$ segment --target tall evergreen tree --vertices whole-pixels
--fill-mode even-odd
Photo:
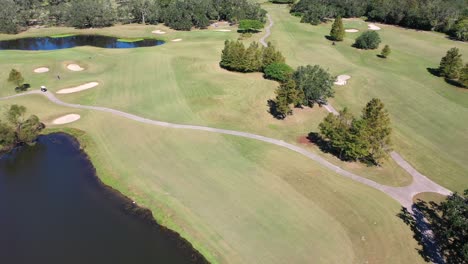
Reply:
[[[458,53],[460,52],[458,48],[450,48],[452,49],[448,50],[446,55],[442,58],[440,63],[439,70],[440,75],[449,79],[457,79],[463,66],[462,59],[462,55]]]
[[[391,130],[390,118],[388,112],[384,109],[384,105],[380,99],[375,98],[368,102],[362,113],[362,119],[365,123],[366,133],[367,137],[367,141],[369,145],[369,152],[371,161],[377,164],[379,164],[387,157],[387,153],[390,147],[391,141],[390,137],[392,129]]]
[[[331,39],[335,41],[343,41],[345,35],[345,31],[342,19],[339,15],[335,20],[332,26],[332,28],[330,34]]]
[[[391,50],[389,46],[390,45],[384,45],[386,46],[382,49],[381,53],[381,57],[383,58],[387,58],[390,55],[391,51]]]
[[[274,63],[284,63],[285,61],[285,59],[281,52],[277,51],[275,47],[272,43],[269,42],[266,48],[263,48],[263,57],[262,61],[263,67],[264,68]]]
[[[464,87],[468,87],[468,63],[461,69],[459,79],[460,84],[464,86]]]
[[[262,51],[259,46],[260,45],[256,42],[252,42],[248,48],[247,49],[245,55],[245,64],[244,71],[247,72],[256,72],[261,71],[262,67]]]
[[[276,110],[279,115],[279,117],[284,118],[288,115],[291,115],[292,113],[291,105],[296,105],[300,104],[303,100],[303,95],[302,91],[301,91],[296,88],[296,84],[293,79],[289,79],[284,82],[277,88],[276,93],[276,101],[275,99],[276,106]]]
[[[10,72],[9,76],[8,81],[13,83],[18,87],[19,87],[24,83],[24,79],[21,73],[15,69],[12,69]]]

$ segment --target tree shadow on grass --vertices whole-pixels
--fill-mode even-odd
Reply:
[[[438,68],[426,68],[427,71],[431,74],[437,77],[441,77],[440,74],[440,72]]]
[[[434,226],[429,223],[436,223],[440,220],[440,216],[438,216],[436,209],[438,205],[433,202],[428,203],[419,199],[415,204],[412,205],[412,209],[413,213],[409,212],[405,207],[402,207],[400,212],[396,215],[407,225],[408,225],[413,232],[413,237],[421,247],[416,249],[420,255],[426,262],[430,262],[438,264],[443,264],[445,262],[431,230]]]
[[[285,117],[277,111],[277,106],[275,101],[270,99],[267,102],[267,104],[269,108],[268,112],[275,118],[279,120],[283,120]]]
[[[446,82],[451,85],[454,86],[458,87],[459,88],[468,88],[464,86],[459,82],[458,81],[446,78],[444,78],[445,82]]]
[[[351,161],[348,159],[343,158],[339,150],[336,149],[331,146],[330,143],[322,138],[319,133],[315,132],[310,132],[307,137],[308,140],[312,143],[319,147],[319,148],[322,152],[331,154],[338,158],[342,161]]]

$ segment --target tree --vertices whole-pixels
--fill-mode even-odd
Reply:
[[[292,110],[290,106],[291,104],[295,105],[299,105],[303,100],[303,95],[302,91],[301,91],[296,88],[296,84],[293,79],[289,78],[288,80],[280,84],[276,91],[276,98],[275,102],[276,106],[276,111],[279,117],[283,119],[288,115],[292,115]]]
[[[453,37],[458,40],[464,41],[468,41],[468,17],[460,18],[454,26],[450,33],[452,37]]]
[[[262,67],[262,51],[259,46],[260,45],[256,42],[252,42],[247,49],[245,53],[244,60],[244,64],[242,67],[242,71],[247,72],[256,72],[261,71]]]
[[[327,98],[334,97],[333,83],[335,79],[329,72],[316,65],[314,66],[308,65],[306,66],[301,66],[294,72],[293,77],[299,90],[303,91],[304,95],[304,100],[302,104],[309,106],[313,106],[316,102],[326,102]]]
[[[18,19],[19,7],[14,1],[15,0],[3,0],[1,4],[0,13],[0,32],[5,33],[14,34],[18,32],[18,27],[19,23]]]
[[[461,69],[460,74],[459,81],[461,85],[465,86],[463,87],[468,87],[468,63]]]
[[[375,31],[367,31],[363,33],[355,40],[354,46],[360,49],[374,49],[378,48],[378,47],[381,42],[381,40],[379,34]]]
[[[264,26],[264,25],[261,21],[249,19],[242,19],[244,20],[240,20],[239,27],[239,31],[244,32],[257,32],[261,30]]]
[[[277,51],[276,50],[275,46],[273,44],[269,42],[267,46],[268,47],[263,48],[263,60],[262,58],[263,69],[265,68],[269,65],[275,63],[284,63],[285,61],[285,59],[281,52]]]
[[[439,72],[441,76],[450,79],[456,79],[459,77],[461,68],[463,67],[462,60],[462,55],[458,53],[460,52],[458,48],[450,48],[452,49],[448,50],[446,56],[444,56],[441,60],[439,68]]]
[[[12,150],[16,145],[23,144],[32,144],[40,133],[45,127],[40,121],[38,117],[34,115],[29,116],[26,120],[24,117],[27,109],[23,106],[17,105],[13,105],[5,112],[7,123],[0,121],[0,152],[6,152]]]
[[[113,25],[116,19],[115,15],[115,11],[110,0],[71,0],[71,5],[69,9],[68,19],[68,23],[72,26],[77,28],[98,27],[104,27]]]
[[[332,26],[332,28],[330,34],[331,39],[335,41],[343,41],[345,34],[344,26],[343,25],[342,19],[339,15],[335,20]]]
[[[365,123],[365,128],[367,137],[366,139],[369,145],[369,155],[370,161],[376,164],[380,164],[388,155],[387,153],[389,149],[391,142],[390,136],[392,131],[390,123],[390,118],[388,112],[384,109],[384,105],[380,99],[374,98],[369,102],[368,102],[362,113],[362,119]]]
[[[381,57],[383,58],[387,58],[390,55],[391,51],[391,50],[389,46],[390,45],[384,45],[386,46],[382,49],[381,53]]]
[[[291,78],[294,71],[290,66],[284,63],[273,63],[264,68],[265,77],[268,79],[276,80],[280,82],[284,82],[290,79]]]
[[[13,83],[18,87],[22,86],[24,82],[24,79],[21,73],[15,69],[12,69],[10,72],[8,80],[8,82],[12,82]]]

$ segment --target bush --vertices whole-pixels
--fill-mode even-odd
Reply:
[[[354,44],[355,47],[361,49],[367,49],[365,50],[372,49],[377,49],[381,41],[380,37],[378,33],[374,31],[367,31],[363,33],[356,39],[356,40]]]
[[[241,20],[239,24],[239,31],[244,32],[257,32],[261,30],[264,26],[264,25],[261,21],[248,19],[243,19],[245,20]]]
[[[268,65],[265,69],[264,68],[265,78],[275,80],[280,82],[284,82],[288,80],[291,76],[293,72],[293,69],[288,65],[284,63],[275,63]]]

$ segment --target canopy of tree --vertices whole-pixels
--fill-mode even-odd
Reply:
[[[330,113],[319,126],[320,130],[320,135],[325,141],[327,147],[337,154],[340,159],[349,160],[360,160],[372,164],[378,165],[387,157],[390,144],[391,127],[390,126],[390,118],[381,100],[373,98],[366,106],[363,110],[361,118],[356,118],[345,108],[337,115]]]
[[[356,40],[354,44],[355,47],[361,49],[377,49],[381,41],[379,34],[375,31],[366,31],[361,34]]]
[[[298,89],[302,91],[304,95],[302,105],[312,106],[316,103],[322,104],[326,103],[327,99],[334,96],[333,84],[336,78],[333,76],[326,70],[317,65],[314,66],[308,65],[306,66],[301,66],[294,72],[293,77]]]
[[[327,19],[338,16],[347,17],[357,17],[366,16],[371,20],[391,24],[395,24],[406,27],[425,30],[433,30],[447,33],[457,39],[466,41],[468,38],[468,6],[466,0],[416,0],[412,1],[404,0],[300,0],[292,7],[291,12],[302,15],[302,21],[308,23],[317,24]]]
[[[449,196],[439,204],[432,202],[427,202],[419,200],[415,205],[421,218],[424,217],[429,224],[428,226],[434,237],[435,243],[427,243],[425,239],[427,235],[426,229],[421,228],[417,221],[407,210],[403,210],[399,215],[411,228],[415,233],[414,237],[418,239],[423,248],[420,252],[426,262],[454,264],[468,263],[468,189],[462,194],[455,193]]]
[[[462,56],[459,52],[459,48],[451,48],[447,53],[441,60],[440,65],[438,71],[439,75],[461,86],[468,87],[468,64],[463,65]]]
[[[126,23],[149,23],[153,24],[164,23],[177,30],[189,30],[193,27],[203,28],[208,26],[211,20],[224,20],[236,23],[241,20],[248,19],[264,22],[266,13],[259,5],[246,0],[114,0],[29,0],[25,1],[15,0],[3,0],[0,12],[0,32],[9,33],[16,33],[20,30],[32,24],[38,24],[55,26],[60,25],[70,25],[78,28],[110,26],[117,22]]]
[[[0,119],[0,153],[8,152],[18,145],[23,144],[31,144],[35,141],[41,130],[45,128],[44,124],[42,124],[37,116],[32,115],[27,118],[25,116],[26,110],[25,106],[13,105],[4,113],[4,119]]]

